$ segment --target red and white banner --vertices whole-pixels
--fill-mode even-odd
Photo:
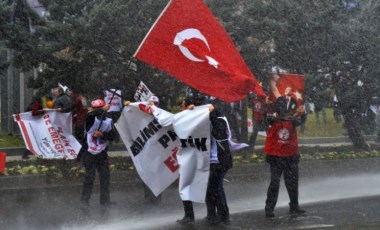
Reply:
[[[178,178],[179,172],[179,166],[176,157],[180,147],[180,143],[179,139],[175,133],[172,126],[168,126],[164,127],[157,122],[154,116],[149,113],[149,109],[146,102],[135,102],[125,106],[119,119],[115,124],[119,134],[124,143],[127,148],[129,154],[133,161],[137,171],[143,182],[150,188],[153,193],[157,196]]]
[[[81,147],[80,143],[75,138],[72,134],[72,117],[71,113],[62,113],[52,110],[50,111],[46,111],[44,115],[38,116],[32,116],[31,112],[22,113],[14,115],[14,120],[18,123],[27,149],[32,152],[35,156],[46,159],[57,159],[61,158],[70,159],[76,159]]]
[[[209,105],[199,106],[196,107],[192,110],[185,110],[177,114],[173,114],[153,105],[150,109],[155,117],[158,123],[165,127],[173,127],[180,140],[180,149],[177,155],[177,161],[179,165],[179,192],[182,200],[189,200],[201,203],[205,202],[205,198],[209,174],[210,154],[210,132],[209,109]]]
[[[266,95],[239,53],[228,34],[209,9],[203,0],[171,0],[146,36],[134,55],[138,59],[156,67],[172,75],[186,84],[204,93],[218,98],[224,101],[233,102],[243,99],[251,91],[258,95]]]
[[[270,77],[270,88],[269,99],[274,102],[279,97],[285,95],[285,90],[289,87],[293,90],[290,92],[292,92],[291,96],[296,100],[298,105],[302,103],[304,95],[304,75],[293,74],[283,73],[273,73]]]

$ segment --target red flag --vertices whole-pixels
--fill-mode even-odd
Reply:
[[[289,86],[292,90],[291,96],[296,100],[298,105],[302,103],[304,95],[303,88],[304,90],[304,75],[290,74],[276,73],[271,74],[270,85],[269,99],[274,102],[278,97],[285,95],[285,91]]]
[[[251,91],[256,94],[265,96],[266,95],[238,52],[231,39],[222,26],[202,0],[172,0],[168,4],[147,35],[134,55],[138,59],[156,67],[172,75],[186,84],[204,93],[218,98],[224,101],[233,102],[243,99]]]

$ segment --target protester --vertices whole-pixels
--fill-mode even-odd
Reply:
[[[250,149],[253,150],[256,143],[257,136],[259,131],[263,131],[266,130],[266,124],[265,117],[266,107],[265,98],[261,96],[255,95],[254,96],[252,102],[252,122],[253,130],[249,140]]]
[[[303,134],[305,132],[306,128],[306,123],[308,115],[311,113],[310,104],[311,103],[305,102],[303,105],[303,106],[305,110],[303,117],[302,121],[301,119],[300,128],[300,133]]]
[[[328,94],[327,94],[325,85],[322,81],[321,83],[313,88],[313,95],[315,107],[314,112],[317,125],[318,124],[320,124],[320,118],[319,114],[321,113],[322,114],[322,118],[323,124],[327,124],[327,120],[326,109],[328,101]]]
[[[223,185],[225,175],[230,168],[232,168],[232,156],[229,148],[228,137],[228,126],[227,121],[214,106],[210,107],[211,135],[210,166],[210,170],[206,195],[207,215],[205,219],[211,224],[215,225],[221,223],[229,223],[229,211]],[[192,201],[184,200],[183,205],[185,214],[183,218],[177,221],[178,223],[186,225],[190,224],[194,224],[195,218]],[[182,109],[192,109],[196,106],[204,104],[205,100],[204,96],[194,95],[183,100]]]
[[[107,148],[108,150],[107,141],[112,140],[112,119],[106,118],[105,113],[110,107],[110,105],[105,103],[102,99],[98,99],[91,102],[91,105],[94,110],[87,115],[85,124],[87,144],[85,153],[82,157],[84,167],[86,172],[85,175],[81,197],[82,209],[89,209],[89,199],[90,199],[95,178],[96,170],[98,171],[100,183],[100,204],[105,207],[109,207],[111,205],[109,188],[110,184],[110,175]]]
[[[71,98],[66,94],[65,93],[62,87],[58,87],[54,89],[55,99],[54,104],[54,108],[58,110],[59,112],[66,113],[71,112],[73,107]]]
[[[32,114],[32,116],[39,116],[44,114],[42,103],[42,101],[40,97],[36,96],[34,97],[33,97],[32,101],[28,106],[25,111],[26,112],[31,112]],[[22,157],[22,159],[26,159],[24,160],[31,158],[28,156],[32,154],[28,149],[24,149]]]
[[[73,119],[74,135],[78,141],[82,144],[84,143],[85,137],[84,127],[85,123],[86,116],[88,112],[87,103],[87,99],[83,96],[74,91],[71,91],[70,95],[72,99],[73,103],[73,109],[72,113]]]
[[[225,174],[226,176],[228,170],[232,168],[232,157],[228,141],[229,137],[228,124],[226,119],[215,106],[210,113],[211,129],[211,140],[210,163],[210,172],[206,196],[207,215],[206,218],[210,224],[228,223],[230,221],[229,214],[229,210],[223,185]]]
[[[156,205],[161,203],[161,194],[156,197],[150,189],[144,183],[144,197],[145,201],[150,203]],[[158,97],[153,95],[150,99],[149,103],[153,103],[155,106],[159,107],[160,105],[160,101]]]
[[[333,99],[332,105],[333,107],[333,115],[336,122],[336,123],[340,123],[342,120],[341,115],[341,111],[338,99],[336,95],[337,94],[334,94]]]
[[[284,173],[285,184],[289,195],[290,201],[289,205],[291,214],[302,214],[307,212],[299,207],[298,198],[298,188],[299,172],[298,165],[300,157],[298,149],[298,144],[296,126],[300,125],[303,118],[304,112],[303,106],[297,107],[297,103],[294,99],[290,97],[291,89],[289,86],[285,91],[285,95],[278,98],[274,104],[274,112],[272,116],[268,116],[270,125],[268,132],[264,149],[266,153],[266,159],[270,166],[271,180],[268,188],[265,209],[265,214],[268,219],[274,217],[274,211],[277,201],[279,192],[280,180],[282,173]]]

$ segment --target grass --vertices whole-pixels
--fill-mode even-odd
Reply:
[[[345,130],[342,126],[342,122],[340,123],[336,123],[333,117],[333,112],[331,108],[326,108],[327,120],[327,124],[321,123],[319,126],[316,122],[315,115],[314,113],[308,114],[306,124],[306,128],[304,133],[298,133],[299,138],[308,137],[327,137],[342,136],[345,134]],[[21,136],[15,135],[6,135],[0,134],[0,148],[13,147],[25,147],[24,142]],[[251,108],[248,111],[248,117],[251,117]],[[264,137],[259,136],[258,139],[264,139]],[[319,119],[322,119],[321,114]]]
[[[0,148],[15,147],[23,147],[25,146],[24,142],[22,138],[22,136],[18,135],[9,135],[1,134],[0,137]]]
[[[298,129],[298,137],[300,138],[315,137],[329,137],[344,136],[346,135],[346,131],[343,127],[343,122],[337,123],[334,118],[333,116],[333,112],[332,108],[327,108],[326,111],[326,120],[327,120],[326,124],[323,124],[322,120],[322,116],[320,113],[320,117],[321,123],[317,124],[314,112],[309,114],[308,113],[304,133],[300,133],[300,127],[296,128]],[[248,117],[251,117],[251,112],[252,111],[248,110]],[[266,138],[259,135],[257,139],[264,139]]]
[[[330,137],[341,136],[345,135],[346,130],[341,126],[343,126],[343,122],[337,123],[334,118],[333,115],[333,111],[331,108],[327,108],[326,111],[327,123],[323,124],[322,120],[322,116],[321,114],[319,115],[321,122],[320,124],[317,124],[314,113],[308,114],[304,133],[298,132],[300,138],[305,137]],[[297,129],[300,130],[300,128]]]

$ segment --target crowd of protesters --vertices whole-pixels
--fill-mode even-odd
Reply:
[[[301,156],[298,151],[297,126],[301,126],[300,131],[304,133],[307,114],[315,113],[316,123],[321,124],[319,113],[321,113],[323,125],[327,123],[326,108],[329,104],[333,110],[334,119],[339,124],[342,120],[338,97],[334,93],[330,102],[328,99],[312,103],[307,101],[300,105],[289,96],[291,88],[287,88],[284,95],[274,101],[255,95],[251,99],[250,105],[252,109],[252,121],[253,130],[249,140],[251,151],[255,146],[259,131],[266,132],[266,139],[264,148],[267,162],[270,167],[270,182],[265,203],[265,217],[270,218],[275,216],[274,211],[277,201],[281,175],[284,174],[285,185],[290,198],[289,213],[297,215],[303,214],[307,211],[300,208],[298,201],[298,181],[299,175],[298,164]],[[100,204],[107,207],[112,205],[109,191],[110,175],[107,148],[107,143],[114,140],[116,131],[114,125],[120,116],[122,109],[129,103],[123,103],[120,90],[112,89],[104,91],[104,97],[88,103],[85,97],[72,90],[57,87],[53,90],[55,98],[53,108],[59,112],[66,113],[71,112],[73,117],[73,134],[82,145],[80,160],[85,168],[85,176],[80,200],[84,209],[88,209],[95,178],[95,172],[98,171],[100,180]],[[227,140],[226,129],[230,125],[234,139],[241,141],[241,131],[240,127],[242,103],[215,103],[219,101],[211,97],[209,101],[214,105],[210,111],[210,118],[212,129],[212,136],[218,144],[210,149],[210,173],[206,196],[207,215],[205,219],[211,224],[229,223],[229,210],[223,186],[224,177],[232,165],[232,159],[228,144],[224,145],[222,140]],[[183,201],[185,216],[177,222],[181,224],[194,224],[195,217],[191,201]],[[25,111],[30,111],[33,116],[41,116],[44,112],[41,98],[35,97]],[[201,102],[194,99],[194,95],[189,94],[182,104],[187,108],[192,105],[198,106],[207,102],[205,100]],[[376,115],[376,124],[380,127],[380,111],[379,106],[371,109]],[[159,97],[153,96],[150,100],[155,106],[159,105]],[[30,153],[26,150],[21,158],[26,159]],[[227,124],[218,118],[223,116],[227,117]],[[145,187],[145,193],[151,196],[153,194],[146,192],[150,189]],[[229,161],[225,161],[225,154],[229,157]],[[380,128],[378,130],[378,136],[380,136]],[[281,137],[278,132],[283,132]]]

